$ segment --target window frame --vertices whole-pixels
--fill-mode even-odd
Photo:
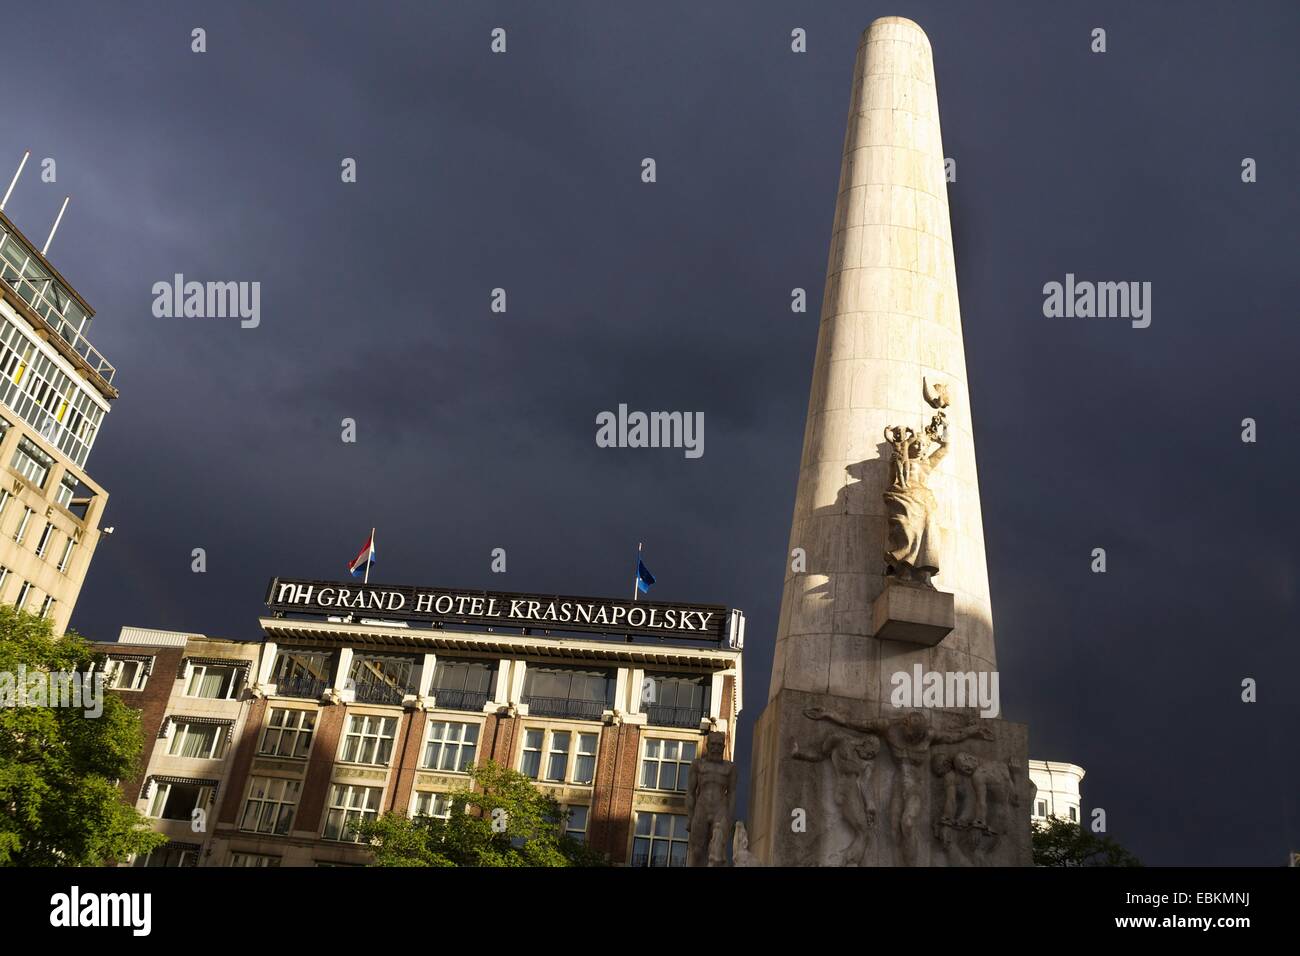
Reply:
[[[362,843],[360,834],[349,840],[347,834],[353,820],[376,819],[381,811],[384,788],[351,783],[331,783],[321,834],[321,840],[343,843]],[[353,805],[353,796],[363,793],[364,806]],[[337,819],[340,825],[335,836],[328,835]],[[375,799],[373,808],[369,806],[372,793]]]
[[[193,812],[199,809],[206,809],[213,803],[216,789],[210,784],[195,781],[191,784],[181,784],[185,786],[194,786],[198,792],[195,803],[189,809],[183,817],[169,817],[163,815],[172,796],[172,790],[177,784],[173,781],[155,781],[145,814],[150,819],[164,821],[189,823],[194,819]]]
[[[246,673],[247,668],[235,662],[228,664],[220,664],[207,662],[193,663],[186,661],[185,685],[180,696],[193,699],[214,700],[238,700],[245,681],[240,676]],[[208,670],[227,669],[231,671],[231,678],[223,694],[216,696],[202,695],[190,692],[192,688],[201,683]]]
[[[412,796],[409,815],[411,819],[416,819],[421,816],[426,816],[432,819],[449,820],[455,808],[452,798],[452,794],[438,791],[414,790]],[[435,809],[440,801],[445,802],[445,812],[427,812],[421,809],[421,803],[427,803],[431,809]]]
[[[679,861],[676,866],[687,867],[688,849],[689,845],[686,827],[688,819],[686,814],[654,810],[640,810],[635,813],[632,829],[632,850],[630,856],[631,866],[637,866],[637,845],[639,841],[646,841],[646,862],[641,866],[654,867],[655,843],[668,843],[664,866],[669,869],[674,867],[674,849],[680,848]],[[659,817],[670,817],[669,832],[662,836],[656,834],[656,822]],[[640,828],[642,819],[649,819],[647,833],[641,833]]]
[[[171,727],[168,739],[168,744],[164,752],[164,756],[186,759],[220,760],[225,758],[227,746],[227,740],[230,734],[230,725],[223,723],[197,720],[185,717],[168,717]],[[207,754],[187,755],[176,751],[183,746],[183,742],[190,732],[190,727],[210,728],[214,731],[212,746]]]
[[[535,782],[541,784],[593,787],[599,762],[600,730],[562,726],[532,725],[525,727],[516,769]],[[563,754],[565,760],[563,777],[557,778],[549,776],[553,759],[556,754]],[[580,758],[591,758],[591,778],[587,780],[578,780],[578,769]],[[529,755],[533,753],[539,754],[537,776],[532,776],[524,766]],[[539,751],[528,748],[528,734],[540,732],[543,736]],[[555,735],[567,735],[569,739],[564,750],[555,749]],[[590,752],[579,751],[583,737],[593,737],[594,741]]]
[[[259,739],[257,755],[275,759],[305,760],[309,758],[314,740],[318,712],[316,709],[272,706],[268,708],[268,714]],[[288,715],[296,715],[294,726],[273,724],[277,713]],[[293,734],[293,752],[287,754],[279,752],[279,748],[288,734]],[[277,751],[267,750],[267,741],[273,731],[277,733]],[[305,751],[298,755],[299,743],[305,734],[307,742]],[[304,722],[310,717],[311,727],[303,727]]]
[[[287,836],[291,834],[304,787],[304,782],[295,778],[274,777],[257,774],[249,777],[236,828],[241,832],[273,836]],[[270,830],[256,825],[262,821],[267,806],[275,806]],[[258,805],[253,827],[245,827],[253,803]],[[254,788],[261,785],[265,795],[254,797]],[[291,787],[293,788],[293,800],[285,799]],[[280,831],[279,826],[283,818],[285,822],[284,830]],[[287,818],[282,817],[286,807],[289,811]],[[278,791],[272,796],[274,786],[278,784]]]
[[[340,746],[336,760],[341,763],[375,767],[389,767],[392,763],[398,726],[397,716],[362,713],[348,713],[348,720],[340,741]],[[374,759],[361,759],[368,741],[374,741],[374,750],[372,756],[377,756],[383,745],[387,743],[387,750],[382,760]],[[366,729],[371,721],[378,721],[380,730],[372,732]],[[352,756],[348,756],[348,750],[354,738],[357,740],[356,751]],[[363,730],[355,731],[351,728],[357,720],[362,721]],[[384,728],[390,728],[391,732],[385,737]]]
[[[669,736],[646,735],[642,737],[638,762],[636,789],[651,792],[685,794],[689,786],[689,772],[691,764],[700,756],[700,740]],[[688,759],[681,756],[669,759],[663,756],[662,744],[676,744],[681,754],[681,748],[688,746],[693,748],[693,755]],[[669,763],[676,765],[674,787],[662,787],[664,765]],[[656,764],[655,783],[652,787],[645,782],[646,766],[651,763]],[[650,744],[660,744],[660,755],[655,757],[649,756]],[[684,768],[686,772],[686,783],[682,782]]]
[[[481,722],[457,720],[431,716],[426,723],[418,765],[419,769],[441,773],[468,774],[468,769],[477,766],[483,726]],[[453,727],[460,727],[460,737],[454,740],[443,737],[435,741],[433,737],[434,730],[440,726],[445,731]],[[454,768],[440,767],[449,748],[455,748]],[[430,751],[437,744],[437,759],[430,762]],[[465,737],[469,728],[473,728],[474,741],[467,741]],[[464,755],[467,748],[470,753],[469,761],[464,761]]]
[[[34,513],[33,509],[24,505],[24,512],[17,529],[14,534],[14,539],[15,543],[21,545],[24,541],[26,532],[31,518]]]

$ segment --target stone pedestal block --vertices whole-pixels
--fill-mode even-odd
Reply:
[[[873,636],[878,639],[930,646],[938,645],[955,626],[955,603],[953,594],[925,588],[890,583],[874,601],[872,607]]]

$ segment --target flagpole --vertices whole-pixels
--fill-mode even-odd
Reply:
[[[634,602],[638,600],[640,573],[640,562],[642,551],[642,542],[638,542],[638,564],[636,572],[634,576],[634,584],[632,598]]]
[[[367,556],[364,579],[363,583],[368,585],[368,580],[370,568],[373,560],[374,548],[374,543],[375,528],[372,526],[372,533],[369,542],[369,552]]]

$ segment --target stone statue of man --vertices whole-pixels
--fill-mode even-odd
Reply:
[[[687,865],[693,867],[724,864],[711,863],[709,848],[715,844],[715,832],[721,831],[721,847],[731,837],[736,795],[736,768],[732,761],[724,759],[725,733],[714,732],[708,735],[706,751],[692,762],[687,793],[688,848]]]

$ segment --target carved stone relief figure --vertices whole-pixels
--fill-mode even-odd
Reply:
[[[876,818],[876,810],[871,806],[870,785],[872,769],[880,748],[880,739],[873,735],[861,736],[837,732],[828,735],[822,740],[820,750],[812,753],[800,751],[797,740],[790,755],[793,759],[814,762],[829,760],[833,771],[833,797],[842,819],[853,834],[850,843],[827,856],[825,864],[832,866],[863,866]]]
[[[956,866],[971,866],[971,860],[961,838],[966,825],[959,818],[960,807],[958,797],[960,780],[950,753],[936,752],[932,755],[931,770],[941,783],[943,798],[938,804],[933,825],[934,836],[946,853],[948,864]]]
[[[969,752],[962,751],[952,755],[936,753],[932,759],[932,770],[943,786],[944,800],[941,808],[936,812],[933,826],[935,838],[947,852],[950,863],[957,865],[986,865],[1014,820],[1012,809],[1022,805],[1013,767],[1009,763],[982,760]],[[958,812],[959,802],[963,812]]]
[[[992,729],[973,724],[956,731],[946,732],[933,730],[926,715],[919,711],[912,711],[900,717],[855,720],[818,707],[803,711],[811,719],[824,719],[860,733],[881,735],[888,747],[897,767],[890,807],[891,826],[896,839],[902,864],[908,866],[918,865],[921,817],[925,801],[923,767],[927,764],[932,743],[956,743],[974,736],[992,740]]]

